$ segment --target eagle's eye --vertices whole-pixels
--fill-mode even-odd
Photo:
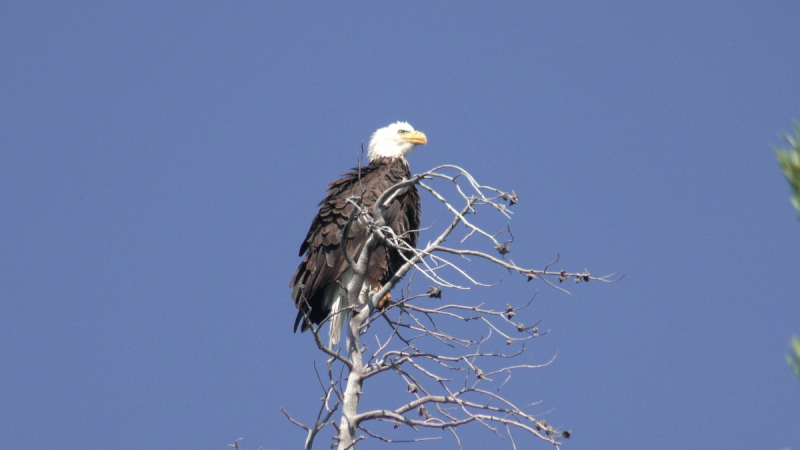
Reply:
[[[409,133],[409,131],[405,130],[401,130],[403,129],[399,130],[398,129],[398,133],[399,135],[403,135]]]

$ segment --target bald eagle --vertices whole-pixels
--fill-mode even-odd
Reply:
[[[291,279],[292,297],[298,311],[294,326],[294,332],[301,323],[301,331],[305,332],[310,324],[303,319],[307,315],[312,324],[318,324],[334,313],[330,322],[329,347],[337,346],[347,314],[338,312],[347,306],[347,287],[353,275],[340,248],[343,229],[354,206],[346,200],[352,197],[361,198],[365,207],[371,209],[377,199],[385,190],[404,179],[411,179],[411,174],[406,158],[417,145],[426,145],[427,136],[404,122],[397,122],[374,132],[369,144],[369,166],[354,168],[329,185],[326,197],[319,204],[320,210],[313,220],[307,235],[300,248],[299,256],[306,255]],[[386,224],[412,248],[416,248],[420,219],[420,197],[415,185],[400,190],[386,206]],[[377,290],[388,281],[405,261],[399,251],[381,242],[374,251],[368,265],[367,278],[373,289]],[[366,221],[362,218],[352,222],[345,248],[356,262],[367,240]],[[404,257],[411,258],[412,254],[408,251]]]

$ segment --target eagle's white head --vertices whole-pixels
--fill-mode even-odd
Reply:
[[[418,145],[424,145],[428,142],[425,134],[419,131],[415,131],[413,127],[406,122],[398,122],[377,130],[370,139],[368,156],[370,160],[377,158],[404,158]]]

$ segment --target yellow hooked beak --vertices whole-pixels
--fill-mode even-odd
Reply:
[[[411,135],[403,138],[403,139],[416,145],[427,145],[427,138],[425,134],[419,131],[414,131]]]

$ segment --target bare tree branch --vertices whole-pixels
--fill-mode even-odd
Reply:
[[[497,285],[478,281],[467,268],[474,258],[523,276],[529,281],[540,279],[560,291],[569,293],[549,279],[562,283],[570,279],[578,282],[599,281],[611,284],[613,275],[594,277],[588,271],[574,272],[550,270],[557,260],[540,269],[519,266],[507,256],[515,239],[509,223],[498,233],[489,233],[474,219],[466,218],[487,207],[510,220],[513,213],[508,207],[520,202],[517,194],[482,185],[470,174],[459,166],[443,165],[398,183],[384,191],[368,211],[359,198],[347,199],[353,206],[342,232],[339,246],[353,275],[347,287],[348,306],[339,312],[348,316],[347,356],[326,347],[319,336],[320,326],[310,325],[316,346],[328,357],[327,382],[316,372],[323,394],[314,426],[304,425],[282,410],[289,421],[307,431],[306,449],[310,449],[320,431],[329,425],[335,428],[334,442],[340,450],[353,449],[358,441],[370,438],[387,443],[407,443],[441,439],[441,436],[418,436],[411,439],[392,437],[367,425],[408,429],[418,433],[424,430],[448,430],[460,450],[461,444],[457,429],[471,423],[480,424],[517,449],[521,433],[558,447],[562,439],[569,438],[570,432],[555,429],[529,410],[542,402],[538,401],[519,407],[501,392],[512,382],[512,373],[545,367],[554,362],[555,354],[545,362],[516,362],[527,350],[525,342],[544,336],[539,330],[540,321],[531,320],[527,326],[517,317],[531,305],[536,295],[520,306],[490,306],[453,303],[431,306],[432,297],[442,299],[442,289],[468,289],[472,286],[489,287]],[[388,204],[405,190],[417,184],[439,201],[454,218],[438,236],[420,248],[413,248],[387,224],[384,215]],[[392,386],[391,377],[396,377],[395,385],[414,397],[401,405],[362,412],[358,411],[365,381],[382,376],[382,386]],[[377,246],[384,244],[398,250],[406,261],[379,290],[373,292],[366,277],[369,261]],[[498,254],[492,254],[470,248],[457,248],[442,245],[462,222],[468,231],[461,244],[472,238],[484,239]],[[357,256],[346,253],[350,228],[354,220],[364,221],[368,235],[365,245]],[[411,271],[406,295],[386,309],[378,310],[377,304]],[[446,196],[423,181],[451,183],[464,206],[457,208]],[[375,346],[366,362],[360,338],[371,326],[382,327],[375,335]],[[420,273],[436,286],[421,294],[411,296],[411,283],[416,273]],[[335,380],[333,364],[347,369],[347,378]],[[332,418],[340,406],[342,415],[338,424]],[[502,242],[497,237],[508,232],[509,239]],[[511,346],[507,352],[496,350],[502,345]],[[460,257],[462,266],[447,258]],[[458,281],[450,281],[444,277],[454,276]],[[356,436],[358,429],[366,434]]]

